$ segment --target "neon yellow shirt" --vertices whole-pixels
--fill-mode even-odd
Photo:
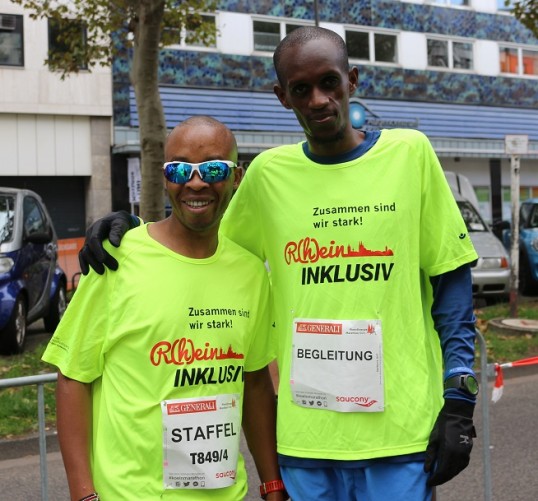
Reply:
[[[432,292],[428,277],[448,272],[477,258],[465,226],[437,158],[427,138],[421,132],[409,130],[385,130],[372,148],[358,159],[334,165],[318,164],[306,157],[300,144],[274,148],[259,155],[250,166],[224,218],[221,230],[233,240],[268,262],[274,294],[280,376],[277,427],[278,452],[294,457],[354,460],[401,455],[425,450],[430,432],[442,403],[442,362],[439,339],[431,318]],[[381,412],[340,412],[299,406],[292,401],[290,386],[291,365],[294,354],[292,330],[294,319],[381,320],[385,409]]]
[[[119,269],[102,277],[93,272],[83,278],[43,357],[45,361],[57,366],[66,377],[92,384],[93,418],[91,466],[96,488],[104,501],[127,499],[159,500],[164,499],[239,500],[247,493],[247,479],[243,458],[239,459],[236,482],[233,486],[219,489],[175,490],[163,489],[163,438],[161,404],[164,400],[235,393],[243,395],[243,371],[253,371],[265,367],[274,357],[269,338],[268,283],[266,270],[260,260],[224,237],[220,237],[217,252],[209,259],[189,259],[164,247],[150,237],[145,225],[128,232],[118,250],[107,243],[107,248],[119,261]],[[176,342],[177,349],[166,349]]]

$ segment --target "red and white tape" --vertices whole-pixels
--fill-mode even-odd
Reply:
[[[501,364],[496,363],[494,368],[495,370],[495,381],[493,390],[492,395],[492,400],[495,404],[502,397],[504,385],[503,368],[507,368],[523,366],[538,364],[538,356],[536,357],[532,357],[513,362],[509,362]]]

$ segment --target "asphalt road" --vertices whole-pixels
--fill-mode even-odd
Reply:
[[[538,422],[538,366],[506,369],[504,393],[500,401],[495,404],[489,403],[490,435],[489,441],[492,501],[530,501],[538,498],[538,476],[535,469],[538,464],[538,435],[536,429]],[[36,440],[27,440],[22,442],[0,443],[0,501],[37,501],[41,499],[40,490],[39,458]],[[484,442],[481,404],[479,400],[475,415],[475,420],[478,436],[475,442],[471,463],[468,468],[452,481],[438,489],[436,501],[478,501],[485,500],[483,446]],[[48,454],[47,458],[49,501],[65,501],[69,499],[63,467],[55,439],[51,436],[48,440]],[[243,442],[242,448],[247,464],[251,486],[246,501],[259,500],[257,492],[258,480],[252,460]],[[493,383],[489,382],[488,394],[490,398]],[[32,335],[28,341],[34,342],[39,340]]]

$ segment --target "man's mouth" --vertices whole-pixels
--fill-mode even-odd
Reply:
[[[185,200],[184,202],[188,207],[193,208],[195,209],[200,208],[207,206],[212,202],[208,200]]]
[[[332,114],[319,114],[321,115],[316,115],[309,117],[312,122],[320,123],[324,123],[330,121],[334,119],[334,115]]]

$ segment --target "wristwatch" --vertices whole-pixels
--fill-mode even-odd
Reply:
[[[479,387],[478,382],[475,376],[470,374],[461,374],[453,376],[446,379],[444,383],[444,389],[454,388],[462,390],[468,393],[469,395],[474,396],[478,395],[479,391]]]

